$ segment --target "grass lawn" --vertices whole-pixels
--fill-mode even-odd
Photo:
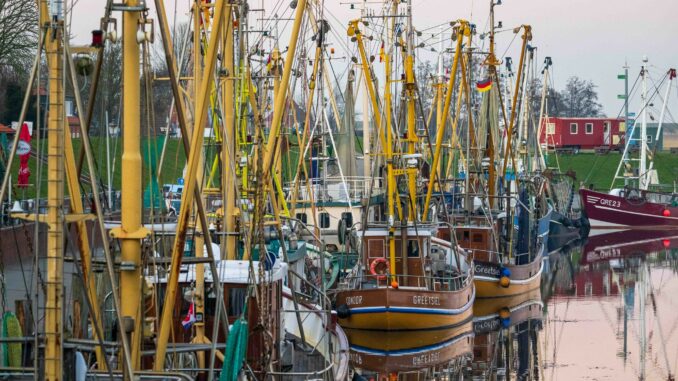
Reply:
[[[558,155],[558,160],[561,171],[565,172],[569,170],[575,171],[577,176],[577,181],[583,181],[586,185],[593,184],[595,189],[605,190],[609,190],[622,154],[614,152],[603,155],[597,155],[594,153],[581,153],[570,155]],[[678,179],[678,155],[667,153],[669,152],[661,152],[656,155],[654,166],[658,173],[660,184],[671,184]],[[551,155],[548,159],[550,166],[555,166],[555,155]],[[614,185],[619,186],[624,185],[620,180]]]
[[[586,185],[593,184],[596,189],[609,190],[621,156],[619,153],[609,153],[605,155],[597,155],[593,153],[579,153],[571,155],[558,155],[557,159],[562,171],[572,170],[576,172],[577,181],[583,181]],[[186,161],[184,151],[179,139],[173,138],[168,140],[162,172],[160,185],[167,183],[176,183],[178,178],[182,176],[182,172]],[[655,167],[658,171],[659,179],[662,184],[671,184],[678,179],[678,155],[673,155],[667,152],[657,153],[655,160]],[[92,137],[91,141],[97,167],[97,173],[101,182],[106,183],[106,143],[104,138]],[[121,173],[122,138],[112,138],[110,142],[110,149],[112,153],[111,164],[114,168],[112,181],[114,189],[120,189]],[[29,164],[31,172],[31,183],[36,184],[40,179],[41,191],[41,196],[45,198],[47,190],[47,181],[46,164],[41,166],[42,177],[38,180],[38,165],[36,157],[31,157]],[[283,167],[288,176],[296,169],[295,165],[298,156],[297,147],[293,147],[290,153],[283,158]],[[150,172],[147,157],[149,142],[144,140],[141,147],[144,160],[144,189],[148,186]],[[23,190],[14,187],[15,195],[21,198],[34,198],[37,186],[33,185]],[[12,183],[15,184],[17,175],[19,162],[18,157],[14,162],[12,168]],[[76,154],[76,159],[81,146],[81,139],[73,139],[74,150]],[[155,148],[151,143],[150,150],[156,150],[158,161],[162,147],[159,142]],[[215,146],[207,146],[208,156],[214,158]],[[556,158],[554,154],[548,157],[549,166],[554,166]],[[40,144],[44,156],[46,139],[43,139]],[[32,144],[34,153],[38,146],[38,141],[33,139]],[[213,161],[209,160],[204,173],[208,173]],[[83,171],[84,177],[88,177],[86,164]],[[84,189],[89,190],[86,184]],[[297,139],[292,138],[293,143]],[[618,181],[617,186],[622,185]]]
[[[29,166],[31,173],[30,181],[31,185],[23,190],[15,186],[18,171],[19,161],[16,157],[12,167],[12,183],[14,190],[14,194],[20,198],[31,198],[35,197],[38,182],[41,186],[40,196],[45,198],[47,191],[47,166],[45,161],[41,167],[41,175],[39,179],[38,160],[32,156],[29,160]],[[176,183],[178,177],[182,177],[182,172],[186,161],[184,151],[179,139],[169,139],[167,145],[161,178],[161,184],[168,183]],[[107,163],[106,156],[106,143],[105,138],[97,137],[91,137],[91,142],[97,169],[97,176],[104,185],[107,181],[106,170]],[[121,180],[122,138],[110,138],[111,165],[114,169],[112,176],[113,188],[120,190]],[[148,149],[157,150],[158,161],[162,147],[159,143],[156,148],[146,140],[142,140],[141,151],[144,162],[143,176],[145,189],[148,185],[150,172],[147,157]],[[46,157],[46,139],[37,140],[33,139],[31,144],[34,153],[40,145],[42,157]],[[81,139],[73,139],[73,143],[76,161],[82,144]],[[85,164],[83,168],[83,178],[90,178],[85,159]],[[84,185],[85,190],[89,193],[89,185]],[[66,187],[66,194],[69,194]]]

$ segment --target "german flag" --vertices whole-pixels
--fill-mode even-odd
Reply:
[[[479,92],[485,92],[490,90],[492,86],[492,82],[490,78],[487,79],[482,81],[480,81],[476,83],[476,87]]]

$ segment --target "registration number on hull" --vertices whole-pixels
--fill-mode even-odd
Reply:
[[[598,202],[602,205],[617,208],[621,207],[621,203],[620,201],[604,199],[602,199]]]

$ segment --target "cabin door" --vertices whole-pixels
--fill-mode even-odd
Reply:
[[[610,126],[609,122],[605,122],[603,131],[604,145],[610,145]]]

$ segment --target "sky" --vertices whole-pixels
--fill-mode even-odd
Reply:
[[[678,14],[678,0],[504,0],[502,5],[496,7],[496,21],[502,21],[505,29],[527,23],[533,27],[533,45],[538,48],[538,60],[535,64],[540,67],[544,56],[553,57],[552,80],[556,89],[562,89],[569,77],[574,76],[593,81],[598,87],[599,100],[607,116],[617,116],[624,104],[616,96],[623,93],[623,82],[616,77],[623,72],[623,66],[628,62],[630,82],[638,76],[643,56],[647,56],[650,76],[656,81],[671,67],[678,67],[678,24],[675,19]],[[421,31],[456,19],[465,18],[476,24],[480,32],[488,29],[489,0],[413,0],[413,24]],[[97,29],[105,0],[79,0],[75,4],[71,30],[77,42],[87,41],[91,29]],[[361,0],[356,1],[355,9],[350,9],[350,0],[325,0],[325,5],[335,30],[345,26],[347,21],[360,16]],[[497,53],[513,56],[516,63],[519,39],[514,40],[511,31],[498,34]],[[190,0],[165,1],[171,21],[177,3],[177,19],[186,19]],[[678,86],[673,86],[669,103],[670,118],[678,119]],[[276,0],[250,0],[251,8],[264,8],[269,11],[275,8]],[[640,108],[640,100],[636,96],[630,103],[632,111]],[[421,52],[420,58],[435,60],[433,53]],[[369,0],[368,7],[377,10],[381,2]],[[280,13],[289,8],[286,0],[282,0],[282,7],[276,8]],[[281,31],[281,41],[285,40],[285,32]],[[661,101],[654,106],[657,114]],[[157,19],[152,10],[150,17]],[[154,1],[147,0],[151,6]]]

